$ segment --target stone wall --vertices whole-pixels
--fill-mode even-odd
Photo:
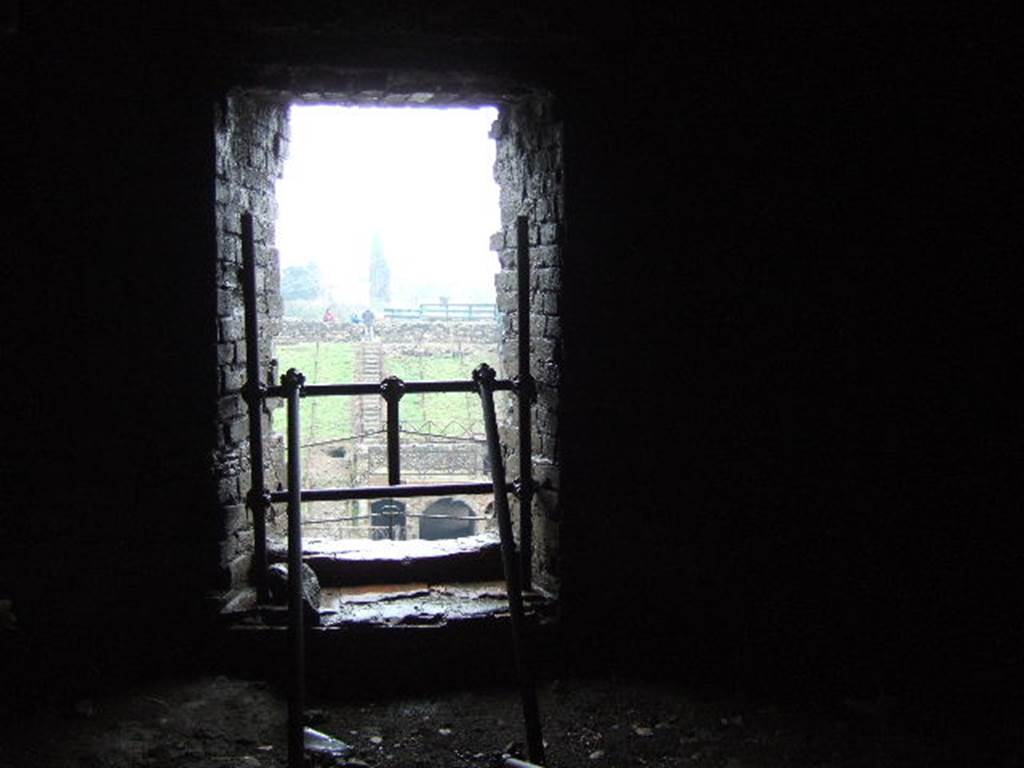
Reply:
[[[517,216],[528,216],[531,260],[530,305],[530,336],[531,372],[537,383],[537,400],[533,423],[533,475],[538,484],[533,513],[533,570],[536,583],[551,590],[557,586],[559,457],[557,437],[561,344],[559,295],[561,284],[561,247],[563,232],[562,128],[551,97],[538,94],[504,106],[492,132],[497,144],[495,176],[501,187],[500,199],[502,230],[493,237],[492,249],[498,252],[501,270],[496,279],[497,301],[501,317],[501,361],[505,371],[514,376],[518,370],[517,341],[518,328],[517,303],[516,246]],[[518,461],[515,404],[509,397],[503,439],[510,450],[507,460],[509,478],[515,478]]]
[[[219,569],[221,587],[239,586],[247,580],[253,544],[251,521],[243,503],[249,487],[248,409],[241,392],[246,379],[245,321],[241,286],[242,251],[240,217],[246,211],[253,214],[260,332],[260,367],[264,383],[275,383],[276,371],[273,361],[273,339],[280,329],[282,311],[278,255],[274,246],[274,224],[277,212],[274,194],[275,181],[281,174],[288,141],[287,106],[235,93],[218,104],[215,130],[217,259],[218,389],[219,430],[215,462],[218,490]],[[276,404],[267,402],[263,415],[269,488],[284,477],[281,439],[270,435],[270,411]]]
[[[385,344],[449,344],[454,350],[460,344],[483,345],[497,344],[499,338],[498,329],[495,323],[486,321],[447,321],[441,320],[413,321],[381,319],[374,322],[374,337]],[[321,322],[291,319],[282,319],[276,342],[284,344],[311,342],[356,342],[365,340],[365,326],[361,324],[343,323],[326,324]]]

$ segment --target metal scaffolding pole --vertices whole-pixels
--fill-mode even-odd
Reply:
[[[243,276],[242,282],[245,324],[246,368],[247,381],[243,390],[243,396],[247,404],[249,433],[251,485],[245,501],[252,515],[254,538],[253,567],[256,574],[257,597],[260,604],[269,601],[267,578],[266,515],[270,502],[265,486],[262,423],[263,387],[261,380],[259,348],[259,328],[257,308],[256,269],[253,223],[252,215],[246,211],[241,217]]]
[[[483,409],[494,494],[495,513],[498,521],[503,568],[505,576],[513,634],[513,651],[523,707],[528,755],[532,762],[544,764],[544,753],[542,731],[536,692],[526,656],[525,631],[525,619],[520,581],[519,563],[516,558],[511,519],[508,504],[504,465],[498,436],[496,415],[493,396],[494,370],[484,363],[473,372],[478,385]]]
[[[292,661],[292,682],[288,705],[288,759],[290,768],[302,768],[304,760],[305,649],[304,644],[304,615],[302,577],[301,461],[300,428],[300,400],[304,377],[294,369],[290,369],[280,380],[287,393],[287,413],[288,419],[287,444],[288,504],[288,607],[290,646]]]
[[[380,393],[386,403],[386,426],[387,448],[388,478],[389,485],[396,486],[401,484],[399,429],[400,425],[399,414],[399,403],[404,393],[404,381],[392,375],[382,381],[380,387]]]
[[[355,488],[335,488],[305,489],[301,491],[301,501],[308,502],[385,499],[390,498],[408,498],[430,496],[479,495],[491,494],[493,490],[492,484],[488,482],[462,483],[407,484],[380,486],[366,486]],[[269,494],[272,501],[287,501],[289,491],[274,491]]]

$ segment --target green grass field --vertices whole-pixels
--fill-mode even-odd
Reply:
[[[482,414],[478,396],[468,393],[406,395],[401,402],[401,421],[404,429],[420,432],[438,433],[453,436],[483,432]],[[294,367],[305,375],[307,383],[346,383],[358,380],[356,365],[358,343],[307,343],[277,346],[277,358],[282,372]],[[431,356],[406,356],[385,354],[384,363],[385,375],[394,375],[406,380],[438,380],[467,379],[478,364],[484,362],[496,367],[496,351],[487,359],[477,354],[460,356],[454,353]],[[356,401],[351,397],[305,398],[301,403],[302,442],[306,444],[351,436],[354,432],[353,409]],[[281,434],[285,431],[285,412],[281,409],[275,413],[274,429]]]
[[[357,345],[352,343],[323,343],[310,342],[291,345],[279,345],[276,351],[281,373],[291,368],[295,368],[305,375],[307,383],[337,383],[352,382],[356,380],[355,362]],[[348,436],[353,433],[352,411],[354,402],[350,397],[321,397],[303,399],[300,405],[303,444]],[[274,427],[277,432],[284,433],[286,420],[284,410],[280,409],[275,415]]]
[[[468,393],[452,393],[448,394],[416,394],[403,397],[401,403],[401,421],[404,429],[454,436],[483,432],[482,412],[478,395]],[[427,357],[417,356],[397,356],[385,358],[385,369],[389,375],[395,375],[405,380],[463,380],[469,378],[473,368],[483,361],[495,367],[495,359],[483,360],[466,355],[461,357],[455,353],[444,356]]]

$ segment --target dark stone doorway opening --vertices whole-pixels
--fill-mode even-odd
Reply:
[[[448,498],[442,498],[433,502],[425,508],[420,525],[420,538],[428,540],[450,539],[473,535],[475,531],[474,520],[468,518],[476,516],[475,510],[464,501]]]

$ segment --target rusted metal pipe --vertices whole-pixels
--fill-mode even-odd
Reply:
[[[530,259],[528,219],[524,215],[517,218],[518,356],[518,375],[517,386],[519,450],[519,480],[520,484],[519,503],[520,518],[519,522],[520,534],[519,562],[521,582],[524,589],[530,589],[532,584],[532,509],[533,487],[532,464],[532,408],[535,397],[535,383],[530,370]]]
[[[536,693],[526,657],[525,630],[525,620],[519,574],[519,564],[516,557],[511,518],[508,505],[504,465],[498,435],[496,414],[493,395],[494,370],[483,363],[472,373],[478,384],[484,415],[485,430],[491,467],[495,511],[500,535],[502,560],[506,583],[513,634],[513,650],[523,707],[528,756],[534,762],[544,763],[544,752],[541,725]]]
[[[380,385],[380,393],[386,402],[387,424],[386,422],[387,438],[388,479],[389,484],[395,486],[400,485],[401,481],[400,463],[399,410],[399,404],[404,392],[404,384],[400,378],[393,376],[384,379]]]
[[[243,396],[247,404],[249,433],[251,484],[246,503],[252,515],[254,537],[253,566],[256,576],[257,596],[260,603],[269,602],[267,577],[266,515],[270,502],[266,494],[264,468],[264,449],[262,431],[262,406],[263,402],[259,350],[259,326],[257,309],[256,268],[253,221],[252,215],[246,212],[241,215],[243,273],[242,282],[245,328],[246,364],[247,381],[243,389]]]
[[[307,489],[301,491],[301,500],[305,502],[334,501],[391,498],[404,498],[433,496],[470,495],[488,495],[493,493],[493,484],[486,482],[460,483],[412,484],[378,486],[367,486],[356,488],[339,488]],[[288,501],[289,491],[274,491],[268,495],[272,502]]]
[[[305,650],[304,645],[304,615],[302,577],[301,465],[300,424],[300,399],[304,378],[296,369],[289,369],[280,381],[287,394],[287,463],[288,485],[288,556],[289,628],[292,663],[292,681],[288,711],[288,754],[289,768],[302,768],[304,761]]]
[[[381,394],[381,384],[371,383],[308,384],[303,387],[302,398],[328,396],[360,396]],[[444,380],[440,381],[403,381],[403,394],[440,393],[477,393],[478,389],[476,383],[471,380]],[[516,382],[508,379],[496,379],[494,391],[512,391],[516,389]],[[282,387],[269,387],[264,392],[264,397],[286,397]]]

